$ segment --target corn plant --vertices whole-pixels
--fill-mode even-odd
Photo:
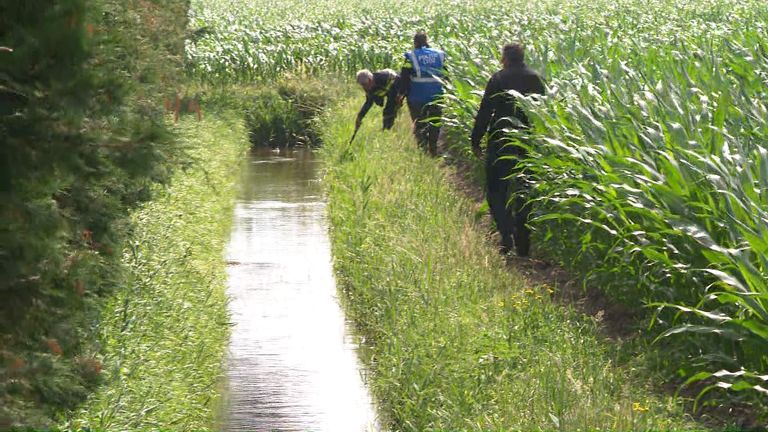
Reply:
[[[704,380],[703,396],[715,388],[764,397],[768,368],[768,227],[768,107],[768,44],[765,39],[768,5],[759,0],[560,0],[496,2],[456,1],[413,4],[401,0],[379,4],[357,1],[280,2],[279,11],[268,1],[193,1],[192,25],[209,31],[188,46],[189,69],[197,78],[217,82],[269,81],[288,72],[350,74],[360,68],[397,67],[414,31],[425,29],[435,44],[448,52],[449,77],[443,122],[458,153],[469,155],[468,136],[485,81],[498,67],[498,49],[504,42],[523,41],[528,62],[543,75],[549,88],[545,98],[523,102],[534,122],[530,138],[523,140],[531,157],[525,162],[538,215],[531,223],[541,237],[541,249],[620,301],[654,307],[652,331],[659,343],[678,351],[679,368],[690,384]]]

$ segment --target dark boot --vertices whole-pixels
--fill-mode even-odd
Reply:
[[[510,253],[515,245],[515,243],[513,240],[512,236],[508,235],[504,236],[502,236],[500,251],[502,255],[506,255]]]
[[[515,237],[514,242],[516,254],[521,257],[528,257],[530,250],[530,235],[529,230],[526,228],[520,231],[524,231],[516,234]]]
[[[509,182],[505,177],[510,174],[511,168],[507,162],[502,159],[498,159],[495,149],[491,148],[486,158],[486,190],[489,209],[502,240],[501,245],[501,249],[502,253],[506,253],[512,250],[514,245],[512,233],[514,224],[510,211],[507,207],[507,202]]]
[[[514,206],[514,220],[513,231],[515,247],[517,255],[521,257],[525,257],[529,256],[530,246],[530,230],[527,225],[530,213],[530,206],[526,203],[525,198],[519,196],[513,200]]]

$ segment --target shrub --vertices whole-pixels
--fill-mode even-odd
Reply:
[[[181,64],[187,1],[164,2],[103,0],[87,2],[80,0],[10,0],[0,4],[0,45],[11,50],[0,50],[0,134],[4,139],[0,151],[0,297],[0,363],[0,401],[0,427],[10,424],[45,425],[59,409],[75,406],[98,381],[88,366],[98,350],[92,330],[100,299],[121,283],[121,276],[115,251],[119,249],[128,208],[149,197],[149,185],[164,180],[180,158],[171,133],[165,127],[162,108],[163,89],[174,86]]]

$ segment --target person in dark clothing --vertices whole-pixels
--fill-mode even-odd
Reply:
[[[436,155],[437,143],[440,127],[429,119],[439,118],[443,115],[441,107],[435,103],[443,93],[443,87],[440,81],[443,77],[445,56],[444,52],[430,47],[426,33],[420,31],[414,35],[414,50],[404,53],[405,60],[401,70],[401,75],[400,97],[407,97],[408,107],[413,122],[414,134],[420,147],[427,149],[432,155]]]
[[[373,73],[365,69],[357,72],[357,80],[366,93],[366,99],[357,116],[355,125],[356,129],[360,127],[363,119],[374,103],[379,106],[383,106],[383,129],[387,130],[393,127],[400,101],[398,97],[400,82],[400,77],[396,72],[390,69],[384,69]]]
[[[508,44],[503,47],[502,52],[503,69],[495,73],[486,85],[485,92],[478,111],[471,137],[473,151],[479,157],[482,153],[480,145],[483,136],[488,132],[488,142],[485,166],[487,183],[487,200],[493,217],[502,239],[502,252],[507,253],[514,247],[518,256],[528,256],[530,245],[530,232],[527,225],[530,209],[526,203],[527,199],[519,193],[525,188],[524,182],[518,178],[519,171],[516,167],[518,158],[525,157],[524,151],[518,146],[506,145],[510,142],[509,135],[510,130],[523,130],[529,128],[529,121],[525,113],[518,105],[515,98],[509,91],[515,91],[523,95],[544,94],[545,90],[541,77],[524,63],[524,48],[519,44]],[[508,199],[513,192],[514,196],[508,208]]]

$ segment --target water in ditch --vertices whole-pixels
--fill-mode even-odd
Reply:
[[[356,347],[337,299],[320,177],[320,162],[309,149],[295,149],[279,155],[267,149],[252,154],[248,161],[235,211],[235,220],[227,253],[230,303],[233,325],[228,358],[228,391],[223,423],[228,431],[313,431],[354,432],[378,430],[374,411],[356,355]]]

